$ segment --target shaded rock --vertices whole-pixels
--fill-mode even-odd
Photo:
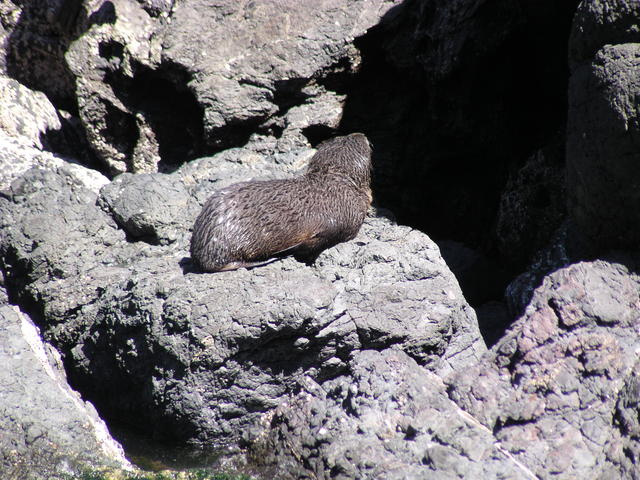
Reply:
[[[478,364],[448,380],[450,397],[466,411],[492,430],[504,448],[539,477],[576,478],[623,478],[630,462],[622,459],[621,449],[626,447],[629,458],[637,458],[636,444],[628,433],[620,433],[627,409],[634,406],[634,372],[637,362],[640,297],[640,279],[635,273],[635,263],[624,264],[599,260],[571,265],[550,274],[536,291],[524,314]]]
[[[496,242],[496,213],[509,173],[518,170],[533,153],[557,142],[554,138],[563,127],[566,113],[567,43],[571,22],[578,1],[560,2],[526,2],[471,0],[409,0],[399,9],[388,14],[386,20],[356,42],[364,58],[361,69],[349,92],[342,123],[342,128],[363,131],[374,144],[374,190],[379,201],[395,212],[400,223],[411,225],[426,232],[437,241],[444,239],[457,241],[489,255]]]
[[[567,179],[568,209],[578,236],[582,237],[586,255],[612,248],[637,248],[640,243],[640,174],[637,167],[639,161],[640,123],[637,106],[640,89],[640,29],[638,25],[640,10],[639,2],[610,0],[601,2],[584,1],[576,14],[571,40],[572,70],[569,85],[569,105],[567,135]]]
[[[368,479],[530,478],[536,478],[528,469],[518,462],[496,442],[491,432],[449,400],[444,385],[439,377],[417,365],[415,361],[401,351],[389,349],[382,352],[361,351],[350,361],[346,374],[320,384],[308,378],[300,380],[300,393],[291,397],[276,409],[263,417],[264,430],[256,430],[248,440],[255,461],[272,467],[272,478],[289,479],[307,478]]]
[[[134,100],[145,104],[137,109],[129,105],[134,75],[142,69],[150,69],[158,65],[160,58],[160,39],[155,35],[160,21],[150,16],[137,1],[125,0],[116,0],[93,5],[82,5],[84,16],[78,19],[80,30],[84,33],[70,45],[65,55],[65,61],[75,78],[75,92],[79,112],[89,143],[100,160],[113,172],[132,171],[143,172],[156,171],[159,158],[159,144],[145,117],[151,113],[151,95],[158,93],[151,82],[147,81],[146,91],[140,90],[140,97]],[[181,115],[177,114],[172,117],[168,116],[167,129],[173,123],[170,119],[179,120]]]
[[[565,175],[565,152],[564,137],[559,136],[552,144],[534,153],[517,172],[510,176],[501,195],[495,230],[496,241],[501,257],[512,267],[521,268],[531,261],[536,253],[545,247],[566,216]]]
[[[31,321],[15,307],[5,305],[0,307],[0,357],[3,367],[0,372],[0,470],[2,478],[18,480],[25,479],[45,478],[54,480],[67,478],[63,475],[76,474],[87,468],[109,467],[130,468],[121,448],[111,437],[104,423],[98,416],[92,405],[83,401],[77,392],[71,390],[67,384],[59,354],[50,345],[42,343],[38,330]]]
[[[244,123],[254,126],[279,113],[324,93],[323,84],[328,76],[355,69],[359,63],[359,54],[352,41],[375,24],[396,2],[376,0],[361,1],[349,6],[336,0],[325,0],[311,10],[293,3],[250,3],[224,2],[212,8],[200,0],[192,0],[177,4],[164,40],[163,58],[195,74],[190,85],[204,111],[204,132],[211,145],[228,146],[234,135],[245,135],[241,128]]]
[[[564,222],[555,232],[548,245],[537,253],[526,270],[514,278],[507,286],[504,293],[504,298],[510,314],[514,319],[522,315],[525,309],[529,304],[535,291],[542,283],[547,275],[579,259],[571,253],[572,247],[569,238],[569,222]]]
[[[11,138],[0,135],[0,185],[0,190],[6,190],[14,180],[32,167],[51,168],[62,168],[74,172],[74,176],[89,188],[97,192],[100,188],[108,182],[107,178],[96,170],[88,169],[73,161],[55,154],[32,147],[24,144],[24,140],[19,138]]]
[[[624,387],[619,394],[615,412],[614,412],[612,433],[605,446],[605,460],[602,469],[602,478],[619,476],[635,480],[640,477],[637,466],[640,460],[640,425],[638,414],[640,407],[640,382],[639,373],[640,362],[637,362],[628,378]]]
[[[489,301],[475,308],[480,330],[488,347],[493,346],[503,335],[505,331],[514,319],[504,302],[494,301]]]
[[[79,167],[77,161],[62,155],[77,149],[69,144],[69,140],[73,140],[67,127],[73,122],[72,118],[57,111],[48,99],[42,92],[31,90],[15,80],[0,76],[0,149],[0,190],[6,190],[13,180],[30,168],[36,166],[48,168],[63,167],[74,170],[78,177],[90,188],[96,190],[109,181],[97,171]],[[47,150],[62,150],[63,153],[53,153]],[[81,146],[76,150],[82,150]]]
[[[638,42],[640,35],[640,29],[638,25],[638,19],[640,15],[640,5],[632,0],[585,0],[580,2],[573,20],[569,49],[569,59],[571,68],[574,69],[581,64],[591,62],[601,48],[608,44],[612,45]]]
[[[208,442],[218,445],[232,440],[264,412],[276,407],[302,374],[319,381],[343,372],[352,354],[363,349],[399,348],[431,370],[444,376],[473,364],[485,349],[473,314],[434,245],[424,234],[381,218],[369,217],[356,239],[323,252],[312,268],[289,258],[260,268],[208,275],[189,273],[188,235],[178,235],[172,244],[153,246],[143,242],[129,243],[111,216],[96,205],[97,195],[72,178],[70,171],[32,170],[14,181],[6,199],[0,198],[0,218],[6,219],[0,234],[2,266],[12,297],[39,314],[45,333],[65,355],[72,384],[83,391],[108,418],[118,417],[136,423],[147,431],[177,441]],[[193,163],[212,167],[203,171],[189,165],[158,182],[170,192],[188,191],[200,203],[229,171],[245,179],[261,171],[255,166],[266,160],[259,155],[235,150]],[[136,198],[158,178],[152,176],[124,177],[121,185],[103,187],[103,198]],[[162,232],[167,224],[150,210],[142,217],[154,232]]]
[[[74,79],[64,59],[64,55],[70,43],[80,34],[79,27],[84,17],[83,2],[60,0],[35,0],[27,2],[3,2],[0,17],[7,33],[3,58],[6,73],[28,87],[45,93],[50,100],[59,108],[71,111],[75,110],[76,102],[74,96]]]
[[[495,261],[477,250],[468,247],[459,242],[443,240],[438,243],[444,259],[460,284],[466,298],[472,306],[476,307],[485,302],[501,298],[508,279],[506,269]]]

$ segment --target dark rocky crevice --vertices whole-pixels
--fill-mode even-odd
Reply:
[[[557,224],[545,229],[545,239],[524,235],[510,249],[525,254],[511,255],[500,248],[496,225],[500,214],[501,200],[509,181],[533,154],[549,145],[564,144],[564,137],[558,140],[558,132],[564,132],[567,100],[567,45],[572,17],[578,1],[540,9],[531,3],[519,7],[504,2],[482,4],[473,14],[471,34],[452,30],[450,39],[440,29],[437,2],[408,2],[355,42],[362,55],[362,67],[349,88],[340,131],[364,131],[374,146],[374,170],[373,185],[375,202],[393,211],[399,222],[423,230],[443,247],[443,255],[458,278],[466,297],[475,308],[489,301],[501,301],[506,284],[527,266],[537,249],[549,241]],[[543,197],[548,193],[542,188],[539,196],[531,195],[532,208],[542,211],[546,207],[560,209],[554,221],[559,224],[564,214],[564,205]],[[446,58],[447,43],[463,42],[457,58]],[[528,228],[534,230],[539,219],[532,216],[512,221],[529,222]],[[463,263],[468,251],[473,251],[474,263]],[[489,46],[473,40],[474,36],[489,39]],[[557,169],[562,172],[564,158],[561,154]],[[544,37],[534,33],[545,31]]]
[[[303,134],[307,139],[312,147],[316,148],[315,147],[324,141],[330,138],[336,134],[336,131],[330,127],[325,125],[311,125],[301,130]]]
[[[184,162],[211,153],[203,143],[203,110],[187,86],[190,79],[189,74],[176,65],[166,63],[154,70],[139,64],[135,65],[133,78],[124,77],[115,71],[108,72],[105,79],[129,112],[118,111],[122,118],[120,124],[126,129],[117,134],[113,134],[119,130],[111,129],[104,133],[122,142],[122,152],[130,159],[140,135],[139,128],[136,123],[135,114],[140,115],[153,132],[161,160],[158,166],[160,171],[167,172],[174,170]],[[121,50],[118,45],[112,42],[101,46],[101,51],[107,59],[117,62],[118,54]]]
[[[77,101],[75,97],[75,80],[64,59],[64,55],[72,41],[80,36],[79,25],[86,22],[86,14],[80,2],[73,0],[62,1],[57,8],[52,10],[47,0],[37,0],[23,3],[19,19],[7,41],[6,48],[6,66],[8,75],[30,88],[44,92],[55,106],[77,114]]]
[[[273,103],[277,104],[278,110],[277,115],[284,115],[290,108],[304,104],[308,100],[309,95],[304,93],[303,89],[310,82],[305,78],[292,78],[294,79],[283,80],[279,80],[275,82],[273,90]]]

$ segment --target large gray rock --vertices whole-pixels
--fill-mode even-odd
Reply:
[[[215,5],[199,0],[177,2],[169,8],[152,8],[155,3],[115,0],[93,6],[84,4],[77,29],[83,33],[69,47],[64,58],[74,75],[79,111],[90,143],[99,158],[114,172],[154,172],[160,164],[171,167],[210,151],[242,144],[257,130],[284,136],[284,142],[309,146],[302,130],[311,127],[337,128],[344,98],[324,85],[329,78],[356,70],[360,59],[352,41],[376,23],[396,3],[383,0],[359,0],[353,5],[334,0],[325,0],[311,9],[293,2],[241,3],[233,1],[219,2]],[[301,115],[288,111],[297,107],[305,112]]]
[[[584,246],[589,254],[609,248],[637,248],[640,243],[640,170],[636,167],[640,161],[640,119],[637,107],[640,90],[640,4],[635,1],[611,0],[604,1],[586,0],[581,3],[575,17],[571,40],[571,75],[569,85],[569,104],[567,134],[567,179],[568,209],[578,235],[583,237]]]
[[[637,264],[624,258],[625,264],[600,260],[573,264],[550,274],[536,291],[524,314],[477,365],[448,380],[450,397],[467,412],[491,430],[504,447],[539,478],[635,478],[625,476],[640,453],[635,437],[638,401],[636,368],[640,341],[637,334],[640,324],[640,279],[637,275]]]
[[[8,286],[14,298],[41,313],[44,332],[64,354],[74,382],[105,414],[128,418],[148,431],[177,440],[219,444],[231,441],[264,412],[276,407],[303,374],[318,381],[341,374],[353,354],[364,349],[400,349],[430,370],[444,376],[474,364],[485,349],[474,315],[432,241],[425,234],[372,215],[354,240],[325,251],[311,267],[289,258],[257,269],[211,274],[191,274],[188,256],[189,228],[209,192],[235,179],[269,175],[269,159],[250,150],[234,150],[192,163],[171,175],[124,175],[102,189],[100,196],[85,187],[69,169],[31,170],[13,182],[6,198],[0,198],[0,254]],[[153,185],[159,186],[149,200],[144,195]],[[271,167],[272,176],[283,175],[285,170]],[[179,216],[167,224],[166,217]]]
[[[320,384],[307,378],[300,382],[300,392],[263,417],[264,430],[256,429],[248,440],[251,454],[256,462],[270,468],[271,478],[286,479],[312,478],[317,479],[358,479],[403,480],[469,478],[532,479],[537,478],[497,442],[490,431],[463,411],[448,398],[444,384],[439,377],[417,365],[415,361],[401,351],[389,349],[382,352],[364,351],[357,353],[349,364],[348,374]]]
[[[0,372],[0,477],[13,480],[40,479],[60,480],[71,474],[80,474],[84,469],[104,467],[131,468],[120,447],[111,437],[104,423],[98,416],[92,405],[83,401],[78,393],[68,386],[59,354],[49,345],[42,342],[38,330],[28,317],[12,306],[2,305],[0,309],[0,357],[3,367]]]

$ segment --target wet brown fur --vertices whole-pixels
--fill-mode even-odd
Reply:
[[[195,222],[191,242],[191,258],[201,271],[214,272],[258,265],[273,257],[291,254],[304,261],[313,261],[322,250],[355,237],[362,224],[371,201],[370,177],[371,171],[371,147],[364,134],[357,133],[325,141],[319,146],[304,175],[289,179],[238,183],[216,192],[207,200]]]

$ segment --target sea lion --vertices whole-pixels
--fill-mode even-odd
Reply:
[[[299,260],[312,263],[320,252],[339,243],[353,239],[360,229],[372,200],[370,184],[371,176],[371,145],[363,133],[356,133],[333,138],[320,144],[303,175],[289,179],[241,182],[218,191],[207,200],[194,224],[190,250],[192,260],[199,269],[208,273],[260,265],[273,258],[292,254]]]

